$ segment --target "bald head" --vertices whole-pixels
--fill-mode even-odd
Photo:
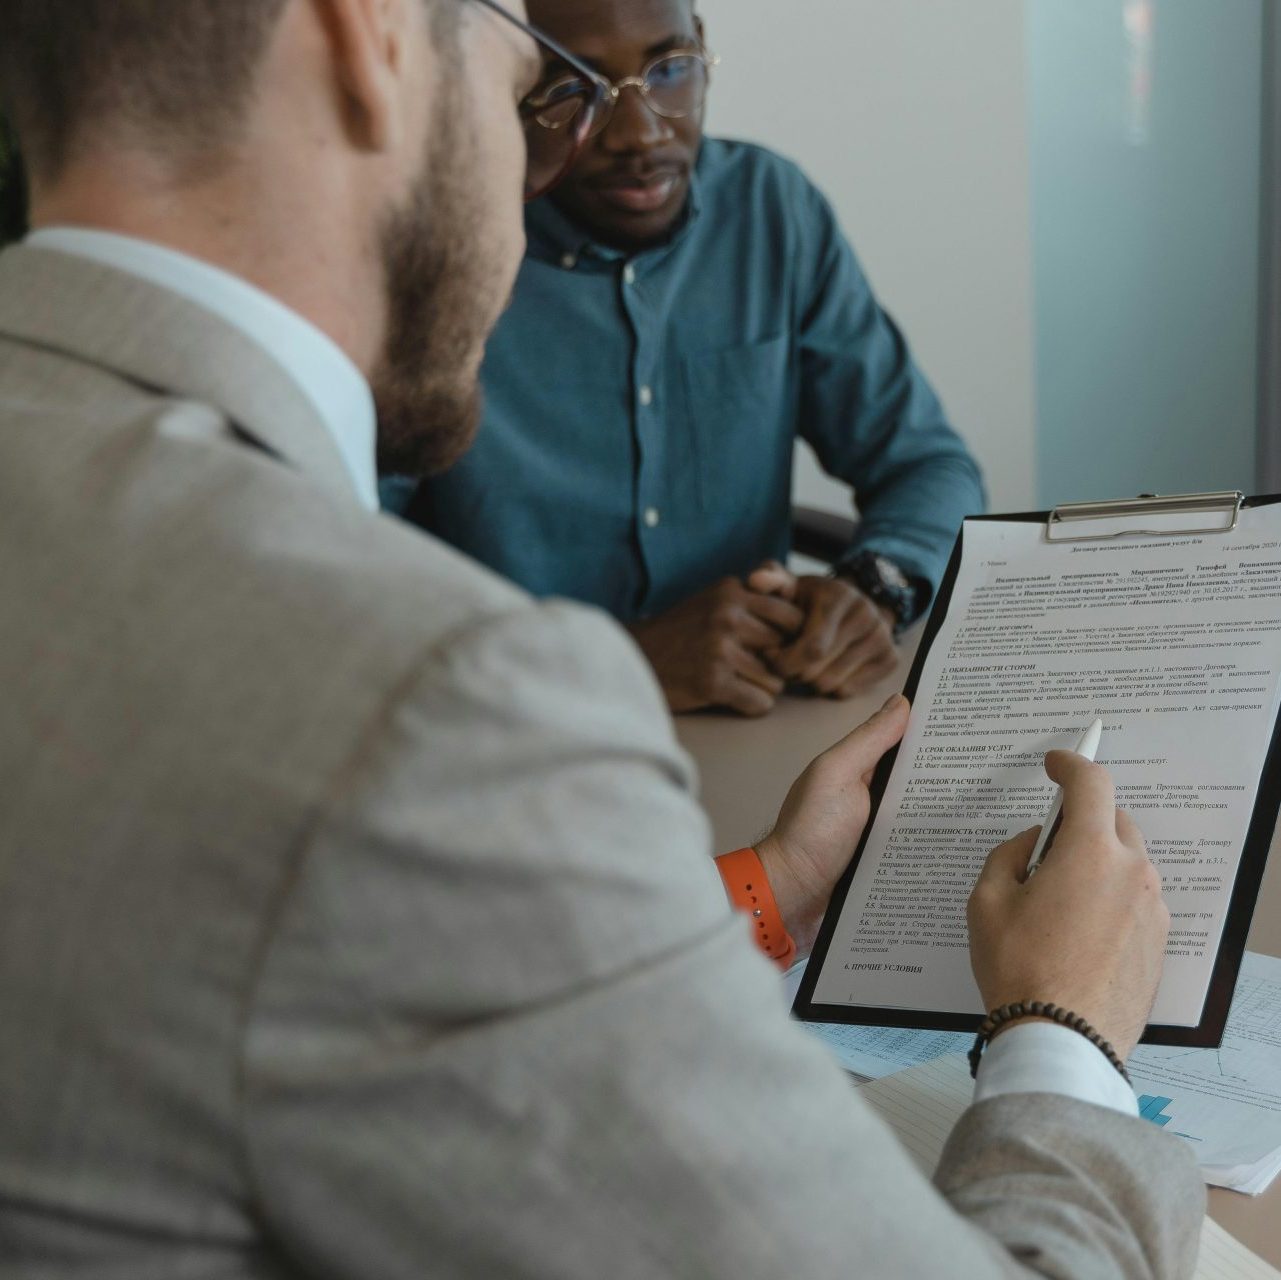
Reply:
[[[532,22],[553,34],[568,31],[586,32],[595,27],[621,23],[632,17],[644,22],[674,20],[692,21],[694,14],[694,0],[527,0],[527,9]]]

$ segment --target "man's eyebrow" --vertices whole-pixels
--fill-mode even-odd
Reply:
[[[696,35],[687,33],[673,35],[647,49],[645,57],[651,59],[678,49],[686,49],[698,46],[698,40]]]
[[[548,75],[563,72],[573,72],[577,69],[572,67],[561,57],[548,53],[542,62],[540,69],[540,77],[545,79]],[[600,72],[599,64],[593,59],[580,55],[575,55],[580,61],[593,70]]]

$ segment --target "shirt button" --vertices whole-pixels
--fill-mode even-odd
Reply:
[[[647,385],[643,385],[639,390],[639,402],[642,407],[650,407],[654,399],[654,394],[652,388]]]
[[[651,529],[655,528],[661,523],[661,514],[657,508],[651,507],[646,509],[643,515],[643,519],[646,526]]]
[[[571,252],[566,252],[561,259],[561,265],[566,270],[571,270],[575,269],[578,260],[576,255]]]
[[[623,278],[626,285],[630,286],[635,284],[636,278],[636,272],[634,266],[628,264],[625,268],[623,274]]]

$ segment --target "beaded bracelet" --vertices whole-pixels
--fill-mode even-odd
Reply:
[[[973,1046],[968,1055],[972,1077],[976,1078],[983,1051],[997,1030],[1005,1024],[1028,1017],[1046,1018],[1080,1034],[1104,1054],[1108,1061],[1128,1084],[1132,1083],[1124,1065],[1112,1046],[1083,1017],[1054,1004],[1037,1001],[1009,1003],[990,1012],[980,1026]]]

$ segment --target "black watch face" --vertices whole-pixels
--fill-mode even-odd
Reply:
[[[906,576],[896,563],[884,557],[876,556],[874,562],[876,569],[885,585],[899,591],[911,591],[911,585]]]

